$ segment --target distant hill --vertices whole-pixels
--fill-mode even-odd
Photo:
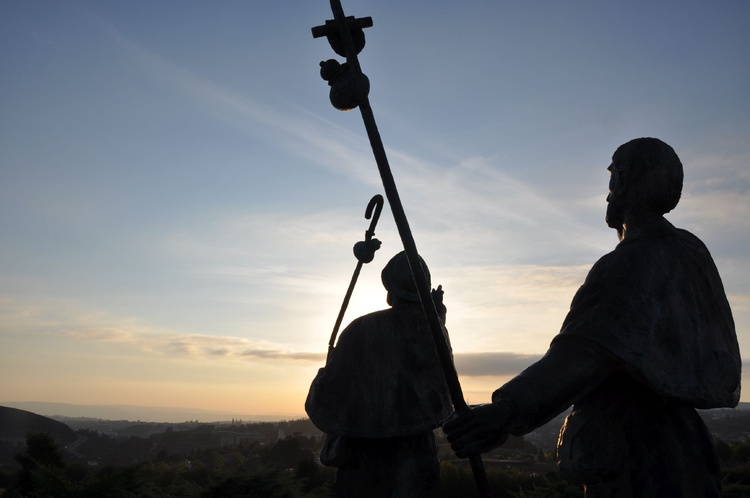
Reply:
[[[73,442],[76,438],[75,432],[70,427],[63,423],[31,412],[10,407],[0,406],[0,440],[13,442],[21,440],[25,440],[27,433],[31,431],[38,432],[47,432],[59,442],[64,443]]]
[[[307,417],[300,409],[300,414],[295,415],[283,414],[261,415],[250,415],[225,411],[166,407],[157,407],[122,405],[81,405],[62,403],[0,401],[0,405],[26,410],[53,418],[72,417],[90,418],[108,420],[122,420],[152,422],[164,422],[177,423],[196,420],[200,422],[211,422],[228,421],[234,419],[240,419],[246,422],[255,421],[269,421],[292,420]]]

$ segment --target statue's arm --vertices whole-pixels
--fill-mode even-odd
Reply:
[[[544,424],[590,393],[616,369],[616,361],[605,350],[592,341],[584,338],[561,335],[556,338],[547,352],[542,358],[493,393],[492,398],[493,403],[506,403],[512,414],[508,429],[511,434],[522,435]]]
[[[492,403],[475,406],[466,411],[455,412],[441,425],[457,456],[464,457],[489,451],[502,445],[510,434],[522,435],[542,425],[588,394],[615,370],[614,364],[604,350],[586,338],[558,336],[544,357],[493,393]]]

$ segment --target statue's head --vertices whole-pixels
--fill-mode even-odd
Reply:
[[[420,302],[419,296],[405,252],[403,251],[394,256],[386,265],[381,272],[381,279],[384,286],[390,295],[409,301]],[[431,279],[429,269],[424,261],[420,256],[420,261],[426,277],[429,287]]]
[[[640,217],[658,215],[662,215],[672,210],[677,204],[680,198],[683,184],[683,170],[681,162],[674,150],[667,143],[655,138],[638,138],[621,145],[614,153],[611,164],[608,169],[611,174],[609,189],[607,215],[607,223],[611,228],[621,229],[626,217],[633,215]]]

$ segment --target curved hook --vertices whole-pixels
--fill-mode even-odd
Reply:
[[[368,229],[365,233],[366,240],[370,240],[374,234],[375,227],[379,219],[384,203],[383,195],[377,194],[369,202],[365,212],[366,219],[370,219],[372,216],[372,220]]]

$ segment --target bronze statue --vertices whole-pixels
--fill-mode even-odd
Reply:
[[[452,416],[442,425],[456,454],[462,457],[487,451],[501,445],[509,434],[524,435],[573,405],[558,439],[558,461],[562,473],[567,479],[583,484],[586,497],[720,497],[719,469],[710,434],[695,409],[736,406],[739,401],[741,362],[732,314],[718,271],[705,245],[691,233],[674,227],[662,216],[677,206],[682,190],[683,168],[672,147],[655,138],[639,138],[618,147],[612,158],[606,222],[618,232],[619,245],[595,264],[574,297],[568,314],[545,356],[492,394],[492,402]]]
[[[346,57],[346,62],[342,64],[335,60],[321,62],[321,77],[328,82],[331,88],[329,96],[334,107],[342,111],[359,107],[383,185],[404,249],[405,256],[411,269],[417,292],[439,360],[452,403],[457,412],[469,411],[469,407],[465,401],[453,360],[445,329],[432,302],[430,286],[425,274],[421,271],[419,253],[406,216],[368,98],[370,84],[359,63],[358,54],[365,46],[364,28],[373,26],[371,18],[357,18],[345,15],[340,0],[329,0],[334,19],[326,21],[325,25],[312,28],[313,37],[317,38],[325,36],[336,54]],[[470,455],[469,460],[479,496],[485,498],[490,496],[489,484],[480,454]]]
[[[343,331],[324,368],[320,369],[310,388],[305,407],[310,418],[317,427],[329,435],[321,459],[338,468],[334,495],[342,497],[433,497],[439,495],[439,464],[433,431],[453,410],[438,355],[420,301],[405,253],[401,252],[391,259],[380,274],[386,291],[389,308],[357,318]],[[431,293],[441,319],[445,321],[445,308],[442,303],[443,290],[439,287]],[[429,281],[429,269],[420,257],[423,269]]]

